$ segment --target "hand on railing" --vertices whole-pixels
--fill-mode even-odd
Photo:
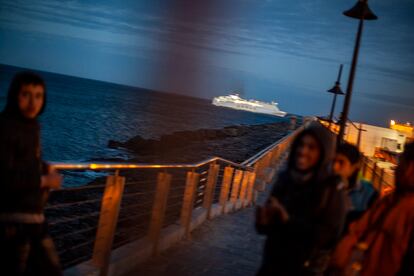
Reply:
[[[56,190],[61,188],[62,180],[63,180],[62,176],[55,171],[41,177],[41,187],[43,188],[52,189]]]
[[[43,168],[43,173],[45,173],[41,178],[41,188],[50,189],[56,190],[61,188],[63,180],[63,179],[62,175],[58,173],[58,172],[52,165],[46,164],[45,164]]]

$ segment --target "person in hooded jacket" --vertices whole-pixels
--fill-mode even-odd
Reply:
[[[298,135],[292,144],[286,169],[280,173],[271,193],[270,197],[265,206],[257,208],[256,228],[260,234],[267,234],[262,265],[257,275],[322,275],[329,263],[330,252],[340,237],[345,219],[347,202],[346,194],[342,187],[341,177],[331,174],[331,167],[335,152],[335,135],[316,121]]]
[[[46,99],[45,82],[37,75],[30,72],[23,72],[15,75],[9,87],[6,106],[0,116],[0,268],[3,275],[61,275],[61,271],[58,258],[52,241],[47,232],[43,209],[46,203],[49,190],[60,188],[61,176],[48,167],[41,159],[40,150],[40,128],[36,118],[44,111]]]
[[[329,275],[341,276],[356,275],[364,276],[379,275],[383,276],[404,275],[414,275],[414,143],[406,144],[404,153],[400,156],[398,165],[395,172],[395,188],[394,192],[376,201],[372,207],[366,212],[361,219],[351,224],[348,234],[339,242],[332,257],[331,266],[329,270]]]

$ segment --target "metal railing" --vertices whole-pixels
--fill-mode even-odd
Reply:
[[[292,140],[301,128],[300,128],[240,164],[218,157],[214,157],[197,163],[187,164],[135,164],[79,163],[75,164],[59,163],[50,164],[56,169],[62,171],[112,171],[113,175],[102,177],[91,184],[80,187],[66,188],[52,192],[45,211],[50,225],[50,232],[55,241],[63,266],[67,268],[88,260],[102,275],[106,275],[108,271],[111,251],[128,243],[145,238],[151,242],[154,255],[159,251],[159,242],[162,228],[171,225],[178,225],[184,228],[185,234],[188,238],[191,228],[191,220],[193,212],[199,209],[206,210],[208,219],[212,217],[213,207],[219,207],[220,213],[230,212],[254,204],[258,192],[263,191],[266,185],[273,179],[279,160],[289,147]]]
[[[243,169],[249,169],[245,165],[236,163],[235,162],[218,157],[213,157],[197,163],[188,164],[184,163],[160,164],[151,164],[129,163],[71,163],[53,163],[52,167],[58,170],[119,170],[154,169],[194,169],[213,162],[222,162],[231,166]]]
[[[363,162],[362,168],[361,172],[364,179],[371,181],[373,185],[377,190],[381,196],[388,194],[393,191],[395,187],[394,182],[394,171],[389,169],[382,168],[376,161],[368,157],[364,157]]]

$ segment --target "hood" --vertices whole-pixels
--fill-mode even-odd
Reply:
[[[317,166],[314,171],[315,176],[317,181],[325,180],[331,173],[331,164],[336,152],[336,135],[329,130],[323,126],[318,122],[313,122],[296,136],[291,146],[288,162],[288,168],[289,170],[294,168],[295,158],[294,152],[295,152],[297,148],[302,137],[306,135],[312,135],[318,142],[320,146],[321,150],[320,160]]]
[[[46,87],[44,82],[42,78],[36,74],[31,72],[20,72],[15,75],[9,87],[8,92],[6,105],[2,113],[8,117],[11,117],[21,119],[25,119],[21,113],[18,104],[18,95],[22,86],[29,84],[42,85],[44,88],[44,100],[43,105],[38,115],[42,114],[45,108],[46,102]]]

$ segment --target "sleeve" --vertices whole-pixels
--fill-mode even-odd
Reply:
[[[270,195],[270,197],[274,196],[272,197],[280,198],[284,192],[286,187],[286,183],[288,182],[288,174],[286,171],[282,171],[278,176],[273,185]]]
[[[300,219],[293,217],[285,224],[286,230],[287,231],[296,235],[310,235],[312,246],[312,248],[319,249],[331,249],[336,243],[341,236],[346,214],[346,196],[343,190],[337,190],[336,187],[332,187],[325,191],[324,197],[326,197],[326,203],[320,211],[320,215],[316,219],[312,218]]]
[[[5,179],[6,189],[13,193],[28,193],[35,190],[39,190],[41,186],[41,177],[40,170],[38,162],[33,162],[22,165],[23,166],[16,165],[12,167],[7,167],[3,170],[2,174],[4,175]]]
[[[409,245],[404,257],[401,268],[398,274],[396,275],[401,276],[410,276],[414,275],[414,230],[413,230],[411,235]]]
[[[263,223],[262,213],[261,211],[263,207],[258,207],[256,208],[255,219],[255,228],[257,233],[261,235],[267,235],[269,234],[271,229],[270,225],[266,224]]]
[[[368,199],[367,209],[369,209],[377,200],[378,198],[379,200],[379,193],[378,191],[374,189],[372,194],[369,200]]]
[[[271,223],[263,224],[263,220],[262,215],[261,208],[267,208],[265,207],[259,207],[256,209],[255,226],[256,230],[258,234],[264,235],[268,235],[272,233],[275,229],[275,228],[279,228],[281,224],[280,223],[276,221],[272,221]],[[283,172],[278,175],[278,176],[275,182],[274,183],[270,194],[268,200],[272,197],[276,197],[277,198],[282,194],[283,190],[284,184],[286,180],[285,178],[286,174],[287,173]]]
[[[42,160],[41,163],[41,175],[45,175],[49,173],[50,167],[48,166],[50,166],[46,161]]]
[[[28,161],[24,160],[15,160],[16,152],[16,142],[8,134],[4,127],[0,127],[0,168],[1,188],[2,192],[15,194],[24,193],[28,193],[40,189],[41,179],[40,162],[35,159]]]
[[[344,190],[339,190],[335,187],[331,187],[327,203],[324,209],[321,216],[317,222],[314,233],[315,235],[315,246],[318,248],[327,249],[331,249],[337,242],[343,233],[343,229],[347,212],[347,196]]]

